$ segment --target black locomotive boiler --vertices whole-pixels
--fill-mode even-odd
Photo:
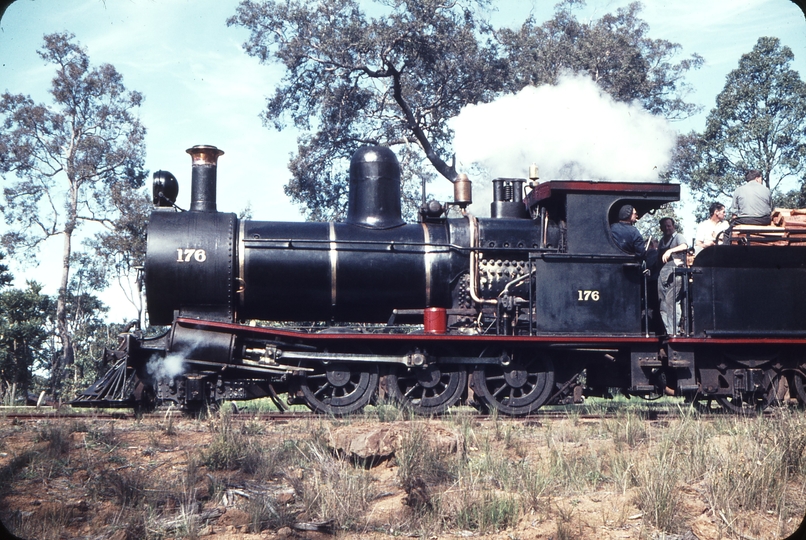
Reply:
[[[174,204],[178,187],[171,173],[155,172],[154,209],[149,220],[145,280],[149,322],[169,327],[161,337],[144,338],[138,329],[124,335],[120,349],[107,352],[116,366],[78,398],[73,405],[147,408],[164,401],[192,410],[224,401],[270,396],[283,409],[286,403],[304,403],[313,411],[338,415],[356,412],[382,392],[420,414],[438,414],[461,402],[511,415],[526,415],[547,404],[579,403],[587,396],[609,396],[614,389],[633,396],[678,395],[693,401],[714,402],[736,412],[761,409],[783,396],[786,389],[806,402],[806,246],[722,245],[705,249],[685,273],[684,331],[675,336],[655,335],[649,302],[653,294],[642,262],[618,249],[609,232],[622,204],[632,204],[642,216],[680,198],[678,184],[577,181],[529,182],[525,179],[496,178],[490,218],[477,218],[466,209],[471,200],[467,177],[456,179],[454,203],[424,205],[418,223],[404,223],[400,209],[400,167],[392,150],[380,147],[362,147],[351,160],[348,214],[344,222],[292,223],[247,220],[216,210],[217,159],[223,152],[209,145],[188,149],[192,157],[191,207],[178,212]]]

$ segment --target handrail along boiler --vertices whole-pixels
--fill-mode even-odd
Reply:
[[[154,209],[149,220],[145,283],[150,324],[169,326],[162,336],[146,339],[139,330],[124,335],[120,349],[106,352],[117,364],[73,403],[86,406],[150,407],[166,400],[191,410],[219,402],[269,396],[283,409],[287,403],[304,403],[314,411],[332,414],[355,413],[380,392],[421,414],[438,414],[461,402],[511,415],[526,415],[547,404],[579,403],[587,396],[609,396],[614,389],[635,396],[679,395],[696,402],[715,403],[737,412],[760,409],[781,398],[787,385],[794,396],[805,402],[806,358],[806,246],[729,245],[706,248],[685,271],[688,290],[682,306],[686,332],[675,336],[656,335],[648,300],[656,293],[647,284],[641,262],[618,249],[609,233],[621,204],[631,204],[643,215],[680,198],[679,185],[643,182],[550,181],[523,186],[527,179],[495,178],[490,218],[477,218],[466,210],[471,198],[466,177],[455,183],[456,202],[423,204],[418,223],[404,223],[400,209],[400,166],[390,148],[364,147],[351,160],[348,212],[344,222],[294,223],[247,220],[216,209],[217,147],[197,146],[187,150],[192,158],[191,209],[176,211],[177,180],[164,170],[154,174]],[[320,323],[294,330],[286,322]]]

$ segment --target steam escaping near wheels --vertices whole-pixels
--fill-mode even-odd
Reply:
[[[155,355],[146,363],[146,369],[147,373],[157,380],[169,379],[173,379],[182,375],[186,371],[185,360],[185,356],[178,354],[169,354],[163,358],[159,355]]]

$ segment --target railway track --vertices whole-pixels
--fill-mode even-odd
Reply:
[[[630,412],[648,421],[668,419],[680,415],[681,408],[671,406],[648,409],[629,408],[628,406],[593,412],[570,409],[558,410],[541,410],[527,416],[517,417],[504,416],[474,412],[466,413],[474,419],[481,422],[504,421],[524,423],[566,419],[581,420],[596,420],[617,418]],[[63,420],[78,419],[117,420],[160,419],[171,417],[193,417],[176,409],[159,410],[151,413],[137,415],[133,412],[86,410],[78,412],[43,408],[29,411],[16,409],[8,412],[0,411],[0,417],[19,421],[28,420]],[[254,420],[272,422],[284,422],[328,417],[311,412],[256,412],[245,410],[232,414],[230,418],[234,421],[249,421]],[[361,413],[348,418],[372,420],[381,420],[371,413]],[[723,416],[730,413],[718,410],[702,414],[703,418]],[[776,408],[764,410],[765,417],[775,414]],[[445,419],[455,418],[457,415],[441,415]]]

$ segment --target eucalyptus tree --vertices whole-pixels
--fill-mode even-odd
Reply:
[[[303,132],[297,152],[290,164],[292,178],[284,190],[294,200],[305,204],[311,219],[344,216],[347,195],[346,162],[358,147],[368,144],[396,145],[398,155],[412,167],[423,155],[438,173],[452,181],[457,173],[449,161],[451,134],[446,122],[468,103],[488,101],[504,86],[505,64],[499,57],[490,27],[479,18],[474,8],[486,5],[486,1],[397,0],[375,4],[353,0],[308,1],[304,0],[255,1],[244,0],[227,24],[243,26],[252,32],[243,48],[263,63],[280,62],[286,71],[262,115],[265,124],[281,130],[289,120]],[[377,15],[370,17],[363,7],[370,6]],[[430,176],[430,172],[420,168],[420,175]]]
[[[794,56],[790,48],[782,45],[777,37],[760,37],[752,51],[741,56],[737,67],[727,75],[724,87],[716,99],[716,105],[707,116],[704,133],[693,132],[681,137],[670,175],[688,183],[703,209],[716,199],[729,200],[737,186],[744,182],[744,173],[751,168],[761,171],[764,182],[771,190],[776,201],[780,203],[785,197],[796,204],[804,202],[804,181],[806,177],[806,84],[791,66]]]
[[[638,101],[649,112],[672,120],[686,118],[700,111],[698,106],[685,100],[691,88],[684,79],[687,73],[702,66],[703,58],[696,53],[676,61],[682,50],[681,45],[667,40],[650,38],[649,25],[639,17],[643,4],[635,2],[597,19],[585,21],[578,18],[575,12],[586,5],[582,0],[565,0],[557,5],[554,16],[541,24],[530,17],[517,30],[504,28],[497,32],[509,69],[508,91],[515,92],[527,85],[555,84],[563,72],[586,73],[605,91],[617,101],[626,102]]]
[[[74,354],[67,307],[74,236],[83,223],[92,222],[109,225],[120,215],[113,199],[115,189],[126,191],[141,187],[146,175],[143,166],[145,150],[144,140],[145,130],[136,114],[144,98],[139,92],[126,90],[122,75],[110,64],[92,67],[87,53],[69,32],[45,35],[43,48],[37,51],[42,60],[55,66],[56,73],[50,88],[51,104],[36,103],[28,96],[11,94],[7,91],[0,96],[0,173],[6,181],[2,211],[9,229],[1,241],[11,255],[32,258],[42,241],[57,236],[62,238],[60,281],[56,305],[56,325],[62,351],[53,366],[52,379],[54,390],[58,389],[64,367],[72,362]]]
[[[142,294],[143,278],[142,271],[145,261],[147,220],[152,207],[151,200],[145,192],[131,189],[125,184],[118,183],[110,187],[111,204],[116,208],[116,217],[100,232],[85,240],[84,244],[88,249],[83,258],[82,267],[92,268],[98,286],[90,290],[107,287],[113,279],[117,283],[126,298],[138,312],[138,321],[142,322],[144,308]]]
[[[639,19],[640,3],[588,23],[579,22],[574,11],[585,3],[575,0],[559,3],[555,17],[540,26],[529,17],[518,30],[496,29],[487,21],[492,3],[485,0],[318,0],[243,0],[227,24],[241,26],[251,31],[244,50],[264,63],[282,64],[285,75],[261,114],[266,125],[281,130],[290,123],[302,131],[297,151],[289,163],[291,179],[284,189],[294,202],[303,203],[310,219],[337,218],[344,215],[347,195],[346,161],[356,148],[370,143],[393,147],[404,164],[404,197],[408,198],[407,208],[416,208],[416,183],[437,173],[453,181],[456,171],[451,162],[453,134],[447,122],[467,105],[491,101],[505,92],[516,92],[528,84],[554,83],[563,71],[590,73],[605,91],[624,101],[640,100],[651,112],[673,118],[689,116],[697,108],[685,101],[684,74],[703,63],[699,55],[674,63],[681,46],[666,41],[649,39],[647,24]]]

